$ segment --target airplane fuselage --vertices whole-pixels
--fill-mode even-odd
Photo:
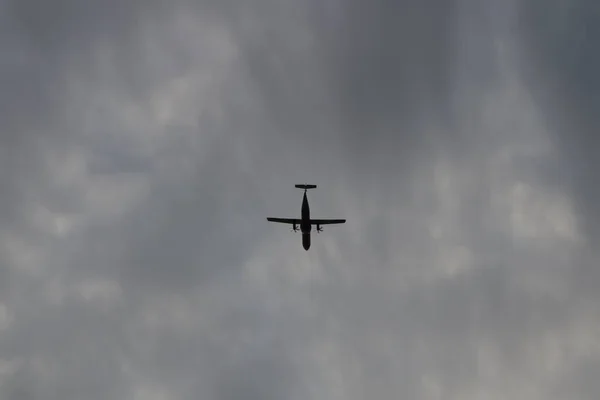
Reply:
[[[308,201],[307,196],[306,190],[305,189],[302,203],[301,214],[301,220],[300,229],[302,233],[302,244],[304,249],[307,250],[310,248],[311,242],[311,230],[312,226],[310,220],[310,209]]]

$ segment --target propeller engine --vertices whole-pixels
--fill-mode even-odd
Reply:
[[[323,228],[318,224],[317,223],[316,229],[318,233],[322,232],[323,230]]]
[[[293,232],[297,232],[298,230],[297,224],[294,223],[292,228],[291,231]]]

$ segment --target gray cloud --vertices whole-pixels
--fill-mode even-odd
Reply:
[[[592,50],[598,34],[595,22],[595,3],[588,1],[577,1],[564,10],[558,2],[544,3],[543,7],[535,1],[528,1],[523,4],[522,21],[525,41],[531,67],[538,72],[529,71],[532,85],[540,98],[540,102],[553,111],[549,117],[561,154],[566,160],[564,164],[567,171],[562,176],[566,184],[571,186],[579,209],[581,222],[596,241],[598,189],[594,150],[598,140],[595,132],[598,104],[595,98],[598,85],[596,74],[598,58]]]
[[[559,157],[550,150],[567,126],[581,139],[588,131],[570,111],[580,109],[585,94],[562,96],[566,109],[557,126],[544,124],[556,112],[546,93],[548,82],[529,77],[527,67],[561,78],[563,88],[574,84],[567,66],[548,67],[547,52],[521,54],[524,48],[542,49],[561,35],[532,29],[513,37],[514,15],[524,3],[496,5],[466,1],[385,1],[195,2],[54,2],[51,6],[33,1],[4,1],[1,23],[6,56],[0,67],[2,81],[0,203],[0,393],[9,399],[132,398],[161,399],[432,398],[595,398],[599,391],[592,378],[598,362],[596,298],[592,291],[579,291],[590,277],[592,229],[581,229],[573,217],[594,219],[593,203],[585,191],[591,175],[572,186],[557,182],[555,171],[578,172],[577,160],[588,160],[585,146],[560,147]],[[314,215],[348,218],[348,223],[315,236],[310,253],[302,250],[298,236],[265,221],[265,216],[297,216],[301,192],[291,186],[300,182],[316,183],[321,188],[309,194]]]
[[[547,111],[546,118],[561,159],[561,170],[555,172],[553,179],[558,185],[562,185],[571,195],[576,208],[578,223],[585,232],[589,247],[579,258],[576,274],[571,277],[579,292],[586,292],[594,299],[598,280],[597,253],[594,249],[599,238],[597,205],[600,198],[597,163],[594,149],[599,145],[596,131],[599,104],[596,98],[598,80],[595,73],[598,59],[593,50],[599,32],[594,23],[596,18],[595,4],[588,1],[578,1],[565,8],[557,2],[550,2],[542,7],[534,1],[523,2],[521,15],[524,49],[525,73],[533,93]]]

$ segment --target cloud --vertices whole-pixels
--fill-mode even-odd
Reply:
[[[533,0],[523,3],[522,20],[526,48],[530,53],[527,58],[531,67],[527,72],[531,77],[530,82],[540,100],[551,112],[548,116],[548,122],[552,127],[566,170],[559,176],[563,184],[570,187],[576,201],[580,222],[594,241],[598,241],[596,204],[598,203],[598,183],[595,171],[595,158],[592,150],[597,143],[594,127],[596,123],[597,105],[594,92],[597,86],[596,67],[598,60],[591,49],[598,33],[594,23],[593,3],[588,1],[576,1],[566,9],[556,2],[542,7]]]
[[[596,285],[599,275],[597,265],[598,256],[595,244],[598,240],[598,182],[595,157],[592,150],[598,144],[595,129],[598,105],[594,94],[597,83],[594,71],[597,60],[590,48],[597,34],[593,22],[592,2],[579,1],[564,9],[557,3],[540,7],[534,2],[525,2],[522,8],[522,28],[524,43],[528,52],[526,57],[528,69],[524,72],[529,78],[529,84],[538,101],[547,111],[545,116],[559,155],[561,169],[555,172],[553,178],[554,186],[562,187],[573,204],[577,224],[587,244],[584,249],[572,258],[569,267],[570,273],[564,277],[581,308],[587,308],[591,304],[597,304]],[[574,363],[574,372],[562,381],[566,391],[575,391],[574,386],[585,388],[581,398],[591,398],[597,396],[598,388],[585,377],[597,370],[597,359],[583,357],[579,363]],[[597,320],[591,317],[593,326],[597,325]]]
[[[526,74],[533,67],[568,84],[573,77],[561,69],[549,70],[544,51],[525,57],[521,49],[557,41],[548,33],[512,31],[524,3],[494,5],[465,1],[254,1],[244,5],[227,2],[83,2],[58,1],[51,5],[34,1],[5,1],[0,25],[8,55],[0,67],[2,81],[0,203],[0,392],[7,398],[237,399],[354,398],[460,399],[493,398],[595,398],[598,390],[592,378],[598,362],[596,299],[590,284],[593,230],[580,223],[596,214],[582,187],[557,180],[556,171],[578,172],[577,160],[588,160],[584,146],[565,148],[559,139],[566,125],[583,138],[587,126],[566,111],[578,109],[585,95],[561,97],[568,106],[558,125],[546,123],[556,112],[543,89],[548,83]],[[348,223],[315,236],[310,252],[302,250],[298,236],[265,221],[265,216],[297,216],[301,192],[291,186],[302,182],[319,184],[309,195],[314,216],[348,218]]]

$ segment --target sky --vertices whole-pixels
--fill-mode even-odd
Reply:
[[[597,244],[600,239],[600,198],[596,131],[600,106],[597,51],[599,6],[592,0],[392,0],[196,0],[148,1],[0,0],[0,398],[10,400],[155,400],[396,399],[419,400],[586,400],[600,397],[600,263]],[[315,218],[347,218],[347,224],[325,227],[307,253],[289,226],[268,223],[265,217],[299,217],[302,196],[297,183],[318,184],[308,195]]]

